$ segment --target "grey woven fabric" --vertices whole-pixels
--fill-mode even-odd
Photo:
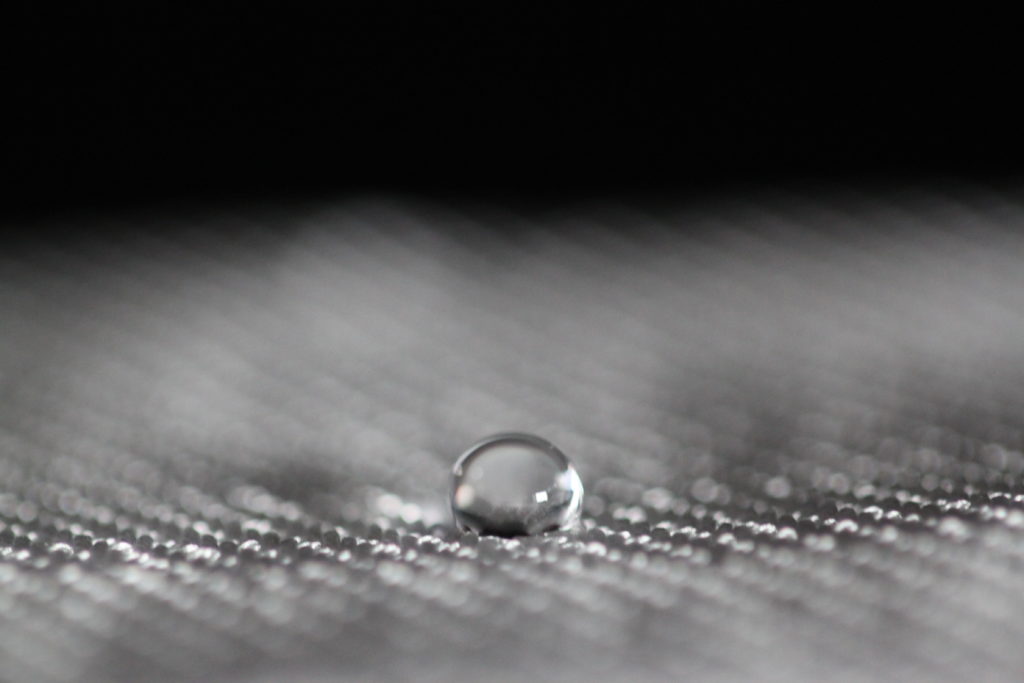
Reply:
[[[393,200],[111,218],[117,237],[24,246],[0,254],[0,675],[7,681],[268,680],[818,680],[1020,680],[1024,668],[1024,368],[1024,241],[1020,195],[960,189],[941,193],[773,195],[678,205],[592,205],[526,212],[434,206]],[[449,467],[462,449],[489,432],[534,431],[573,457],[587,489],[583,532],[508,540],[459,534],[451,528],[446,503]]]

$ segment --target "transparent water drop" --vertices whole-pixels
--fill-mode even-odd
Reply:
[[[551,443],[537,436],[519,433],[496,434],[475,444],[459,458],[453,469],[451,504],[456,523],[460,528],[478,533],[504,536],[531,535],[559,529],[570,529],[578,523],[583,494],[583,487],[577,472],[567,457]]]

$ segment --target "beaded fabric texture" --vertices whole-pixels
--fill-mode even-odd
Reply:
[[[818,680],[1017,680],[1024,669],[1024,281],[1021,195],[956,188],[943,193],[775,195],[683,206],[609,205],[526,212],[428,206],[393,200],[118,218],[117,238],[26,244],[0,253],[0,678],[9,681],[264,680]],[[512,429],[540,434],[572,457],[586,486],[582,533],[499,540],[454,531],[447,506],[449,471],[456,455],[483,435]]]

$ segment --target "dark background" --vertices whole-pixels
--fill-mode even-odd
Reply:
[[[1018,45],[1009,19],[849,3],[824,10],[733,2],[685,8],[618,3],[602,9],[495,3],[482,8],[445,4],[220,2],[181,7],[178,3],[23,3],[6,12],[4,36],[7,123],[3,141],[10,209],[35,211],[158,201],[386,192],[466,196],[586,197],[636,191],[683,193],[748,184],[951,177],[985,181],[1017,174],[1024,145],[1020,123]]]

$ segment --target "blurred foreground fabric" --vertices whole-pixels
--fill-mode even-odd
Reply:
[[[96,237],[31,241],[0,252],[0,679],[7,681],[348,680],[1019,680],[1024,670],[1024,193],[954,188],[931,192],[762,194],[684,203],[585,204],[555,210],[463,207],[384,198],[293,206],[126,214],[96,221]],[[482,436],[509,429],[534,432],[554,442],[574,460],[586,485],[584,532],[509,540],[463,535],[452,530],[446,500],[449,468],[461,451]]]

